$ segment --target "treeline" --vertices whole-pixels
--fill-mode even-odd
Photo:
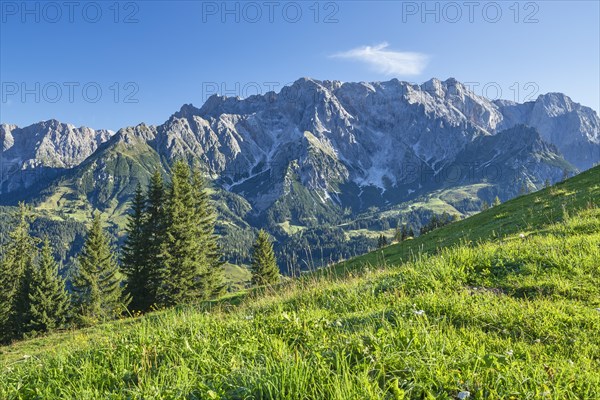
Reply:
[[[0,341],[5,343],[13,340],[67,327],[84,326],[124,316],[185,303],[205,300],[222,294],[225,289],[223,262],[215,231],[216,214],[199,171],[192,171],[186,162],[179,161],[174,163],[169,185],[165,185],[162,174],[156,170],[145,190],[138,184],[131,206],[124,243],[118,258],[111,244],[111,235],[104,229],[99,212],[94,213],[81,251],[77,256],[74,269],[66,279],[61,277],[51,244],[47,237],[42,240],[32,234],[33,212],[24,204],[19,205],[18,221],[0,252]],[[271,239],[265,231],[260,231],[252,251],[252,283],[259,285],[276,284],[279,280],[279,272]]]
[[[422,235],[439,228],[454,222],[458,219],[458,215],[452,215],[444,211],[441,215],[433,214],[429,221],[424,225],[420,228],[420,234]]]

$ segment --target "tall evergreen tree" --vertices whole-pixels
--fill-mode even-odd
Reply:
[[[280,272],[276,260],[272,244],[269,237],[268,233],[261,229],[258,233],[256,240],[253,247],[251,268],[252,274],[252,285],[270,285],[278,283],[280,278]]]
[[[204,251],[204,270],[201,274],[199,282],[199,288],[202,297],[206,299],[221,295],[225,291],[222,255],[218,243],[217,236],[215,235],[216,213],[211,203],[209,195],[206,189],[205,183],[200,173],[199,169],[195,168],[192,178],[192,185],[196,201],[195,210],[197,217],[198,236],[202,238]]]
[[[158,293],[161,282],[161,276],[163,268],[163,261],[162,256],[163,248],[163,244],[166,234],[166,198],[163,178],[161,172],[157,169],[152,176],[149,183],[147,191],[146,210],[146,216],[143,227],[143,236],[145,241],[145,245],[148,281],[147,284],[147,304],[150,306],[158,304]]]
[[[182,161],[178,161],[173,164],[171,182],[167,195],[165,215],[165,232],[161,255],[163,268],[160,289],[160,303],[166,306],[205,299],[218,294],[224,290],[222,279],[223,274],[221,257],[214,231],[216,217],[199,172],[191,173],[188,164]]]
[[[205,262],[205,253],[202,238],[198,236],[198,222],[196,218],[196,205],[195,192],[192,186],[190,172],[188,165],[182,161],[178,161],[173,164],[171,182],[168,193],[166,212],[166,231],[161,253],[164,263],[163,273],[160,291],[160,299],[162,304],[168,306],[200,299],[199,281]]]
[[[519,187],[519,196],[521,196],[527,194],[527,187],[524,182],[521,182],[520,186]]]
[[[73,279],[73,289],[78,312],[84,323],[92,322],[98,320],[114,318],[123,312],[129,301],[123,292],[122,279],[118,265],[115,260],[109,239],[102,227],[99,213],[95,213],[82,251],[78,257],[76,270]]]
[[[28,330],[38,332],[43,332],[50,331],[64,326],[69,316],[70,304],[70,299],[65,287],[65,280],[59,276],[58,266],[53,256],[49,240],[46,237],[43,244],[36,268],[33,274],[32,287],[31,293],[29,293],[31,319]]]
[[[406,225],[404,224],[403,223],[401,230],[401,241],[403,241],[407,239],[409,235],[408,229]]]
[[[16,227],[9,235],[9,242],[7,246],[0,273],[0,282],[1,286],[0,303],[2,307],[0,311],[0,335],[3,341],[15,338],[20,338],[26,330],[31,318],[29,293],[31,292],[34,269],[34,262],[37,255],[37,240],[30,235],[30,225],[33,220],[31,210],[23,203],[19,203],[18,221]]]
[[[494,200],[493,205],[495,207],[500,205],[501,203],[501,202],[498,196],[496,196]]]
[[[151,295],[151,289],[147,247],[144,229],[146,217],[145,211],[146,205],[146,200],[141,185],[138,184],[131,206],[131,212],[128,218],[126,230],[126,235],[122,250],[121,259],[122,269],[127,279],[127,283],[126,290],[131,298],[130,309],[138,311],[147,311],[153,303],[154,300]]]
[[[378,248],[382,248],[388,245],[387,240],[387,239],[384,234],[380,234],[379,238],[378,239]]]

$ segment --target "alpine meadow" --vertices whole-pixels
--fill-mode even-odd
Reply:
[[[189,400],[548,399],[600,399],[600,3],[583,1],[367,2],[114,1],[48,2],[0,1],[0,400],[57,399]]]

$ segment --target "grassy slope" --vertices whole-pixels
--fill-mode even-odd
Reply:
[[[573,178],[546,189],[513,199],[498,207],[480,213],[412,240],[389,246],[381,251],[376,251],[350,260],[335,266],[339,270],[350,270],[366,264],[397,264],[410,258],[413,254],[434,252],[441,248],[456,244],[488,240],[519,232],[527,233],[554,221],[560,221],[563,217],[563,210],[575,210],[583,208],[590,204],[600,205],[600,167],[596,167]]]
[[[212,304],[160,312],[134,319],[23,342],[1,350],[0,398],[167,398],[325,398],[329,399],[410,398],[454,398],[462,391],[469,391],[472,398],[600,398],[600,342],[596,336],[600,329],[600,211],[597,207],[600,170],[596,169],[547,191],[524,197],[423,237],[385,250],[387,264],[400,262],[412,248],[433,251],[439,246],[459,243],[462,234],[472,242],[501,235],[503,239],[470,246],[450,246],[433,256],[419,256],[401,265],[384,268],[364,267],[377,264],[377,254],[360,258],[342,268],[354,268],[348,275],[334,273],[288,282],[275,292],[250,294]]]

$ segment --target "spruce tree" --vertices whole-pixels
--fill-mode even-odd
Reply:
[[[500,205],[501,203],[501,202],[498,196],[496,196],[494,200],[493,205],[495,207]]]
[[[485,211],[489,209],[490,208],[489,203],[485,200],[482,202],[481,211]]]
[[[387,241],[386,237],[382,234],[381,233],[378,239],[378,248],[383,248],[383,247],[387,246]]]
[[[280,278],[280,272],[276,260],[272,244],[267,233],[261,229],[258,233],[256,240],[253,247],[251,268],[253,285],[272,285],[278,283]]]
[[[165,232],[161,255],[162,271],[159,297],[161,304],[166,306],[204,299],[217,295],[224,290],[222,261],[214,231],[216,218],[199,172],[191,173],[188,164],[182,161],[178,161],[173,164],[171,183],[167,194],[165,216]]]
[[[63,327],[68,320],[70,307],[70,299],[65,287],[65,281],[60,277],[58,266],[53,256],[49,240],[46,238],[43,243],[37,266],[33,274],[32,287],[31,293],[29,293],[31,318],[28,331],[41,332],[51,331]]]
[[[394,239],[396,242],[400,242],[403,240],[402,236],[403,228],[404,230],[404,226],[403,224],[401,228],[401,224],[400,221],[398,221],[395,230],[394,235]]]
[[[162,251],[163,253],[163,244],[166,234],[165,230],[166,228],[166,199],[163,178],[161,172],[157,169],[152,176],[149,183],[147,191],[146,210],[146,216],[143,227],[143,235],[145,242],[145,246],[147,269],[147,303],[150,307],[158,303],[158,293],[161,282],[161,276],[163,268]]]
[[[527,194],[527,188],[525,184],[525,183],[522,182],[520,185],[519,190],[519,196],[521,196]]]
[[[199,170],[195,169],[192,179],[192,185],[196,201],[195,208],[198,231],[198,235],[204,243],[204,271],[201,273],[199,281],[199,288],[202,298],[206,299],[219,296],[225,291],[223,266],[222,257],[215,232],[216,217],[216,213],[210,202],[209,196]]]
[[[403,223],[401,230],[401,241],[405,241],[409,235],[409,233],[406,225],[404,224]]]
[[[163,242],[161,255],[164,263],[160,289],[160,300],[163,305],[170,306],[196,300],[201,297],[199,281],[205,262],[205,254],[202,237],[198,236],[198,222],[196,218],[196,205],[195,192],[192,186],[190,172],[188,165],[182,161],[178,161],[173,164],[171,182],[167,196],[165,237]]]
[[[83,322],[87,323],[99,320],[115,318],[123,312],[130,299],[123,295],[122,279],[118,265],[115,260],[109,239],[102,227],[99,213],[95,213],[83,248],[77,260],[77,267],[73,279],[73,288],[77,310]]]
[[[146,239],[144,229],[146,200],[141,185],[138,184],[132,202],[130,216],[129,214],[126,230],[126,235],[122,250],[121,259],[122,269],[127,279],[126,291],[132,299],[129,308],[136,311],[147,311],[153,303],[154,299],[151,297],[148,258],[148,252],[146,246]]]
[[[30,225],[33,220],[32,212],[24,203],[20,203],[17,225],[9,235],[9,242],[7,246],[0,273],[0,304],[2,308],[0,312],[0,336],[3,341],[21,337],[26,330],[31,319],[29,293],[31,292],[34,269],[34,262],[37,255],[37,241],[30,234]]]

